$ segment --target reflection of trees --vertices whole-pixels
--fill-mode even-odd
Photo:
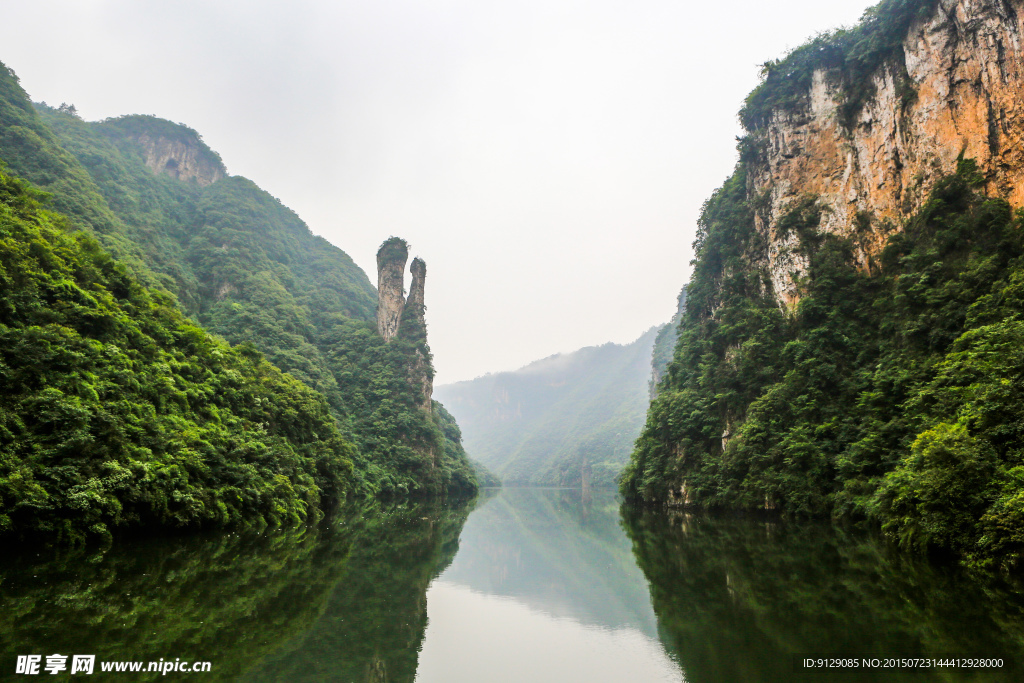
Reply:
[[[154,661],[164,658],[212,662],[211,680],[230,678],[248,667],[254,655],[258,657],[312,623],[337,579],[350,545],[344,536],[325,528],[309,527],[261,534],[223,534],[198,537],[142,539],[121,543],[102,553],[73,552],[44,560],[34,557],[7,558],[0,570],[0,649],[11,662],[2,661],[6,673],[14,671],[14,655],[21,653],[95,654],[98,660]],[[155,680],[160,674],[131,674],[135,680]]]
[[[260,680],[412,681],[426,622],[425,594],[428,582],[451,560],[470,505],[404,504],[346,511],[319,526],[262,533],[213,534],[200,537],[137,539],[96,554],[81,551],[40,558],[35,552],[2,560],[0,571],[0,671],[11,673],[16,654],[95,654],[98,660],[154,661],[164,658],[212,662],[212,672],[204,680],[234,680],[256,664]],[[156,680],[160,674],[132,674],[133,680]]]
[[[1024,597],[993,577],[972,578],[956,568],[936,566],[921,559],[894,554],[874,538],[837,531],[826,526],[762,522],[624,509],[624,524],[633,542],[636,559],[649,580],[661,637],[692,683],[714,683],[807,680],[923,681],[932,680],[1007,681],[1008,672],[861,670],[846,677],[794,671],[794,655],[808,654],[926,656],[953,655],[1024,660]]]
[[[427,625],[426,592],[429,584],[451,561],[458,549],[459,535],[472,506],[468,501],[456,504],[424,503],[399,505],[349,520],[354,529],[351,551],[339,582],[316,623],[259,665],[250,678],[259,681],[337,681],[367,683],[395,683],[414,680],[418,655]]]

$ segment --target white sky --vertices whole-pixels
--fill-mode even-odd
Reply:
[[[427,321],[439,384],[515,368],[546,355],[610,341],[625,343],[672,316],[676,296],[688,277],[695,223],[704,200],[732,172],[738,107],[757,82],[758,64],[781,55],[816,32],[857,21],[868,0],[738,0],[700,3],[686,0],[273,0],[0,0],[0,60],[15,70],[34,101],[73,103],[88,121],[132,113],[152,114],[192,126],[222,155],[230,173],[247,176],[299,213],[313,229],[350,254],[376,284],[375,250],[389,235],[403,236],[427,263]]]

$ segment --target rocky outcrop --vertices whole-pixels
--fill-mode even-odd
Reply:
[[[416,316],[422,323],[424,316],[424,289],[426,269],[425,263],[421,258],[414,258],[410,266],[411,280],[410,290],[408,299],[405,305],[405,310],[408,315]]]
[[[156,173],[162,173],[182,181],[192,181],[201,186],[208,186],[227,175],[226,170],[218,158],[203,146],[192,144],[188,141],[171,139],[161,136],[152,136],[148,134],[142,134],[133,138],[142,150],[147,167]]]
[[[409,329],[412,335],[425,346],[426,342],[424,291],[426,269],[425,262],[417,256],[410,265],[411,279],[410,292],[404,308],[403,317],[405,327]],[[419,395],[421,408],[430,413],[432,409],[432,373],[429,362],[424,351],[417,348],[416,359],[409,371],[409,380],[414,389]]]
[[[432,385],[433,375],[426,338],[424,293],[426,269],[425,262],[419,258],[413,259],[410,268],[412,278],[408,300],[404,295],[404,275],[408,252],[408,244],[399,238],[393,237],[383,243],[377,254],[378,274],[378,297],[377,320],[378,331],[385,341],[390,341],[400,334],[404,340],[413,342],[414,349],[407,365],[408,381],[417,398],[417,404],[429,415],[432,411]]]
[[[1024,0],[940,0],[931,16],[912,24],[897,58],[887,61],[872,74],[872,93],[849,122],[841,114],[846,88],[838,73],[825,69],[815,71],[807,97],[792,110],[775,110],[766,128],[754,134],[762,149],[748,176],[748,196],[760,200],[755,224],[767,241],[766,259],[772,288],[780,303],[791,307],[799,301],[808,263],[797,236],[778,230],[779,221],[799,202],[813,196],[822,210],[819,230],[854,238],[858,264],[868,272],[890,234],[923,203],[935,180],[954,171],[960,155],[977,161],[989,195],[1005,197],[1016,207],[1024,206],[1024,49],[1022,45]]]
[[[378,294],[377,323],[378,331],[385,341],[390,341],[398,332],[405,304],[404,289],[404,274],[408,253],[408,245],[403,239],[392,237],[383,243],[377,254],[378,280]]]

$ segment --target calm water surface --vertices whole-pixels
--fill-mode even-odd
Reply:
[[[972,576],[958,569],[897,554],[870,535],[846,533],[824,526],[623,510],[612,493],[510,488],[467,503],[394,505],[340,513],[317,527],[298,530],[123,541],[104,551],[44,553],[7,552],[0,559],[0,680],[36,680],[13,672],[18,654],[95,654],[98,661],[204,660],[213,663],[210,674],[114,673],[39,675],[47,680],[347,681],[381,683],[690,681],[705,683],[799,681],[1024,681],[1009,665],[1024,661],[1024,592],[994,577]],[[807,671],[796,666],[802,658],[825,655],[849,657],[1001,657],[1008,666],[998,670],[963,669]]]

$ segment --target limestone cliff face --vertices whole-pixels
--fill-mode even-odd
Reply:
[[[146,165],[156,173],[162,173],[183,181],[193,181],[202,186],[208,186],[227,175],[226,171],[222,163],[206,149],[198,145],[191,144],[187,141],[170,139],[159,135],[154,136],[144,133],[133,138],[143,151]]]
[[[408,299],[405,305],[405,310],[418,317],[422,321],[424,314],[424,291],[426,268],[425,263],[421,258],[414,258],[410,266],[411,280],[410,290]]]
[[[845,94],[838,75],[827,70],[815,71],[807,97],[793,111],[775,111],[762,135],[763,152],[748,174],[748,195],[763,202],[755,220],[757,228],[767,239],[766,260],[774,293],[782,304],[790,307],[800,300],[800,278],[807,273],[807,257],[800,250],[796,235],[779,235],[778,222],[799,200],[816,195],[822,210],[820,230],[855,238],[858,265],[867,270],[893,230],[921,206],[936,179],[955,171],[958,156],[975,159],[986,179],[985,192],[1007,198],[1016,207],[1024,206],[1024,55],[1022,15],[1024,0],[941,0],[930,17],[913,23],[902,44],[903,61],[891,59],[872,74],[874,91],[847,126],[839,112]]]
[[[426,335],[424,294],[426,270],[425,262],[419,258],[413,259],[410,268],[412,278],[408,299],[405,298],[403,285],[405,266],[408,256],[408,246],[403,239],[392,237],[383,244],[377,254],[378,274],[378,302],[377,317],[378,331],[386,342],[400,334],[402,339],[413,342],[413,355],[407,366],[407,375],[410,386],[417,396],[419,406],[429,415],[432,411],[432,388],[433,371],[430,363]]]
[[[404,288],[404,273],[408,255],[408,247],[404,240],[393,237],[383,243],[377,254],[378,280],[378,295],[377,322],[378,332],[388,342],[397,334],[405,305]]]

